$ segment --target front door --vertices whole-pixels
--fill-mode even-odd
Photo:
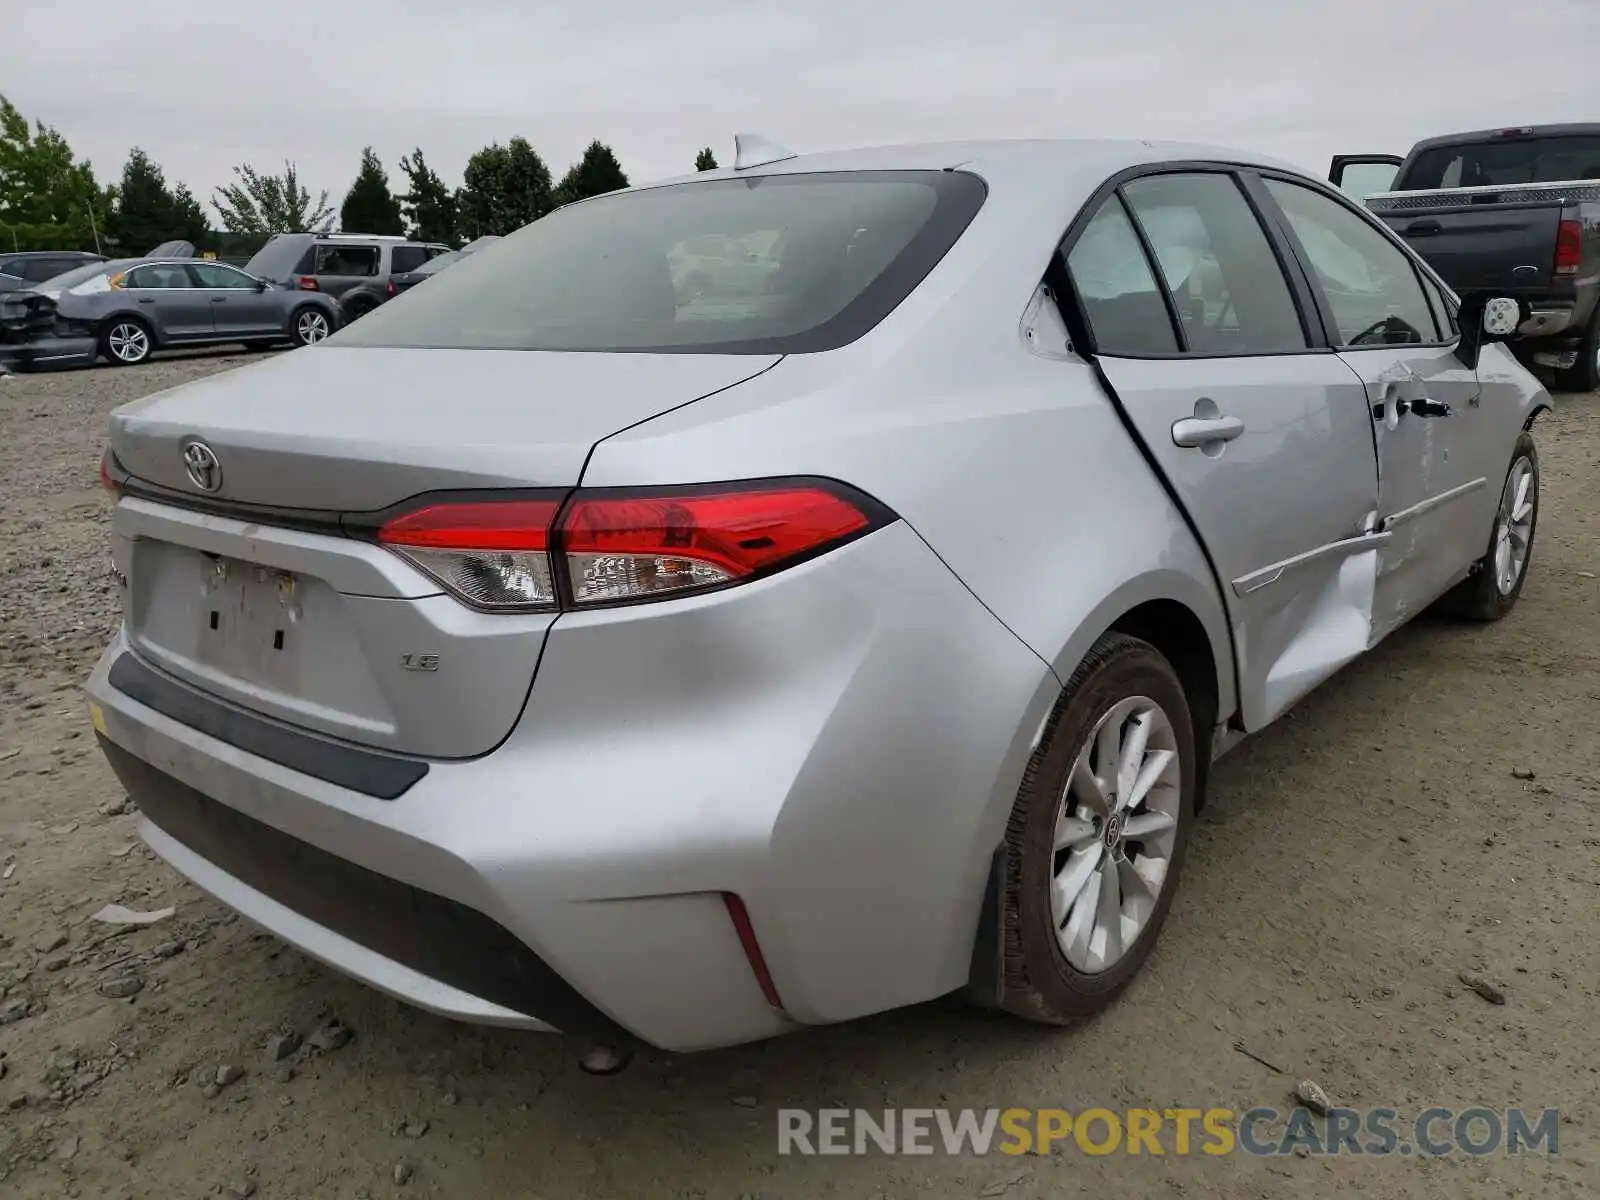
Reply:
[[[1329,179],[1334,185],[1359,202],[1363,202],[1370,196],[1390,190],[1404,160],[1394,155],[1352,155],[1335,155],[1330,166]]]
[[[215,332],[218,338],[281,336],[284,332],[284,311],[277,295],[259,290],[253,277],[225,264],[196,262],[187,265],[198,287],[205,291],[212,306]]]
[[[1335,354],[1317,348],[1304,281],[1290,278],[1234,173],[1221,170],[1153,174],[1125,182],[1066,247],[1068,272],[1093,334],[1096,356],[1139,437],[1188,512],[1217,569],[1234,633],[1244,724],[1258,729],[1368,647],[1370,613],[1383,536],[1375,531],[1378,486],[1371,427],[1361,384]],[[1140,238],[1159,266],[1160,285]]]
[[[1459,360],[1453,314],[1441,290],[1371,218],[1342,200],[1284,178],[1265,182],[1313,274],[1317,297],[1344,361],[1363,382],[1378,454],[1380,521],[1391,536],[1384,549],[1374,614],[1374,643],[1432,602],[1480,556],[1487,542],[1489,486],[1472,443],[1482,419],[1479,377]]]
[[[136,312],[154,328],[158,342],[164,344],[209,340],[213,335],[214,327],[209,294],[196,288],[182,263],[149,263],[129,270],[120,286],[133,298]]]

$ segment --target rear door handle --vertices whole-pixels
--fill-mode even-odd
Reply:
[[[1447,402],[1430,400],[1426,397],[1421,397],[1410,402],[1410,412],[1416,416],[1426,418],[1451,416],[1453,411],[1451,405]]]
[[[1408,236],[1434,236],[1443,233],[1443,226],[1438,220],[1430,219],[1421,219],[1411,223],[1404,229],[1404,234]]]
[[[223,296],[215,296],[211,298],[211,303],[222,303],[226,301],[227,297]]]
[[[1239,437],[1245,430],[1244,420],[1231,416],[1191,417],[1178,420],[1172,425],[1172,439],[1177,446],[1188,448],[1197,448],[1220,442],[1229,442]]]
[[[147,297],[140,297],[138,302],[142,304],[155,304],[155,298],[146,296]]]

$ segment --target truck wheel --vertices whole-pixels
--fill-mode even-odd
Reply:
[[[1556,387],[1561,391],[1579,393],[1589,393],[1600,389],[1600,302],[1596,302],[1596,308],[1577,351],[1577,359],[1572,367],[1556,373]]]
[[[1519,597],[1530,565],[1538,514],[1540,475],[1538,455],[1531,433],[1523,431],[1516,443],[1489,538],[1487,553],[1473,566],[1472,573],[1439,601],[1438,610],[1459,619],[1484,622],[1497,621],[1509,613]]]
[[[1001,1006],[1019,1016],[1047,1024],[1063,1024],[1103,1009],[1128,985],[1148,955],[1171,906],[1193,817],[1197,772],[1195,735],[1184,688],[1171,665],[1150,643],[1114,632],[1101,638],[1072,675],[1028,767],[1007,828],[1008,869],[1002,907],[1003,987]]]

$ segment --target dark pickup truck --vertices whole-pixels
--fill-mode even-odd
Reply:
[[[1533,312],[1510,345],[1526,363],[1554,369],[1558,388],[1577,392],[1600,389],[1600,144],[1600,123],[1507,128],[1437,137],[1418,142],[1404,158],[1388,155],[1342,155],[1333,159],[1330,180],[1360,200],[1419,252],[1457,293],[1485,290],[1526,300]]]

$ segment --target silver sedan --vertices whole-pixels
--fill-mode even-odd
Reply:
[[[1501,344],[1525,314],[1506,297],[1455,294],[1379,221],[1324,183],[1276,161],[1197,145],[1021,141],[903,147],[801,157],[747,141],[735,167],[569,205],[406,293],[314,349],[170,390],[114,414],[105,466],[127,617],[87,685],[100,746],[144,814],[143,836],[175,869],[306,952],[411,1003],[460,1019],[691,1050],[765,1037],[960,992],[1033,1020],[1059,1024],[1103,1008],[1136,977],[1171,906],[1213,761],[1430,605],[1482,622],[1510,613],[1529,570],[1541,488],[1532,424],[1551,399]],[[710,239],[751,247],[766,284],[684,296],[671,264]]]

